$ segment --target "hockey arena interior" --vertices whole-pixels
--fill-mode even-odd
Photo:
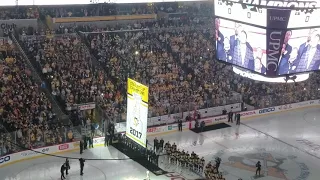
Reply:
[[[0,180],[202,180],[320,180],[320,148],[320,72],[320,7],[317,1],[254,1],[210,0],[204,1],[190,0],[132,1],[68,0],[7,0],[0,3]]]

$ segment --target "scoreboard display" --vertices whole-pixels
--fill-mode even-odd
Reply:
[[[318,1],[277,1],[255,0],[217,0],[215,3],[215,21],[216,43],[216,55],[218,60],[224,61],[270,77],[281,75],[298,73],[312,71],[320,69],[320,21],[318,20],[320,16],[320,9]]]

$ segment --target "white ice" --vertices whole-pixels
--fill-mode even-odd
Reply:
[[[320,130],[319,108],[313,108],[311,109],[299,110],[257,118],[249,120],[243,120],[240,126],[233,124],[231,128],[209,131],[197,134],[191,131],[178,132],[157,137],[166,141],[175,142],[179,149],[184,149],[189,152],[193,151],[201,156],[204,156],[207,162],[212,160],[218,156],[222,159],[221,169],[227,180],[236,180],[239,178],[246,180],[256,179],[255,175],[255,163],[261,160],[263,176],[258,180],[320,180]],[[69,174],[67,180],[141,180],[146,177],[146,169],[132,160],[92,160],[86,162],[83,177],[79,176],[79,165],[78,160],[71,160],[71,169]],[[64,159],[52,157],[46,157],[37,159],[25,161],[0,168],[0,180],[56,180],[60,179],[60,167]],[[87,151],[81,156],[85,158],[107,159],[128,158],[112,147],[98,147]],[[161,158],[160,162],[160,166],[166,170],[176,172],[187,179],[195,179],[201,176],[176,166],[168,164],[166,158]],[[80,158],[79,152],[64,153],[60,156]],[[170,178],[162,176],[156,176],[150,172],[150,180],[165,180]],[[153,142],[154,137],[150,136],[148,142]]]

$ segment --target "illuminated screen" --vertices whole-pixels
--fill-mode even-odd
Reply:
[[[320,14],[320,9],[314,9],[312,10],[307,11],[309,12],[298,10],[292,10],[290,16],[289,22],[287,28],[302,28],[311,27],[320,26],[320,20],[319,22]]]
[[[266,73],[266,30],[261,28],[256,27],[218,18],[215,19],[216,37],[216,55],[218,60],[224,61],[253,71],[264,74]]]
[[[146,148],[147,123],[148,113],[148,87],[131,79],[128,78],[127,85],[127,111],[126,132],[126,136],[128,137],[137,143]]]
[[[319,46],[320,38],[320,27],[315,29],[301,29],[297,30],[287,31],[284,42],[282,50],[282,54],[279,63],[278,72],[281,76],[281,74],[296,73],[315,70],[319,70],[320,64],[320,44]]]
[[[232,3],[232,6],[228,1],[216,0],[215,3],[215,15],[221,17],[234,20],[237,21],[245,22],[256,25],[266,27],[266,25],[267,9],[264,9],[260,8],[260,9],[238,3]]]
[[[227,0],[216,0],[215,3],[215,15],[221,17],[237,21],[249,23],[258,26],[267,27],[268,15],[268,11],[272,11],[272,9],[281,9],[281,7],[271,7],[269,6],[261,7],[262,3],[254,4],[260,1],[253,1],[245,0],[247,1]],[[320,26],[320,22],[319,20],[320,14],[320,10],[317,4],[316,6],[319,9],[315,9],[283,10],[284,11],[289,11],[288,18],[284,18],[286,19],[282,21],[289,21],[287,28],[304,28],[309,27]],[[274,1],[278,3],[282,3],[284,1]],[[278,14],[278,17],[282,15]],[[274,28],[276,27],[271,27]]]

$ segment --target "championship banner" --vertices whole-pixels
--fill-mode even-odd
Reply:
[[[283,48],[284,37],[285,37],[287,27],[290,17],[291,10],[287,10],[267,9],[267,34],[266,32],[267,43],[266,48],[267,46],[266,71],[266,75],[269,76],[277,76],[278,74],[278,68],[279,60],[282,54]]]
[[[144,85],[129,78],[128,77],[127,84],[127,115],[126,132],[126,136],[128,137],[145,148],[146,148],[147,123],[148,113],[148,87]]]

